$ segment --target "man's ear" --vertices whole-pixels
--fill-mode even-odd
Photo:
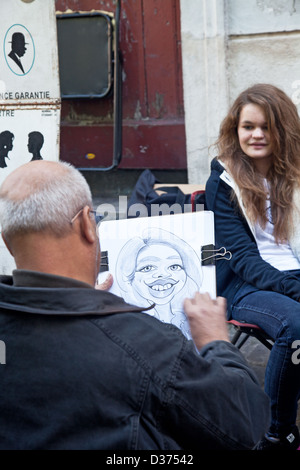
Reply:
[[[4,243],[6,246],[11,255],[13,256],[13,253],[11,248],[6,238],[5,237],[5,236],[2,232],[1,234],[2,238],[4,242]]]
[[[91,217],[90,212],[89,206],[85,206],[83,210],[83,213],[81,219],[81,226],[82,234],[86,239],[89,243],[93,243],[98,240],[97,239],[96,229],[95,224]]]

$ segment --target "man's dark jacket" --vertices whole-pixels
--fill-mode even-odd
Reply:
[[[0,449],[172,449],[249,449],[264,435],[269,423],[269,403],[252,371],[236,348],[226,341],[216,341],[209,344],[198,353],[193,344],[175,327],[161,322],[110,293],[96,290],[87,285],[71,279],[37,273],[16,270],[12,277],[3,277],[0,286],[0,340],[4,342],[6,350],[5,364],[0,364]]]

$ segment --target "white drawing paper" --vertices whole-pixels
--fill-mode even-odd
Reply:
[[[196,291],[207,292],[215,299],[216,293],[216,280],[214,264],[203,266],[201,260],[201,248],[207,245],[214,245],[214,222],[213,213],[209,211],[199,211],[199,212],[127,219],[102,222],[99,228],[100,247],[102,252],[107,252],[108,258],[108,269],[114,277],[114,283],[110,291],[122,297],[128,303],[147,308],[151,305],[156,305],[146,313],[154,316],[160,320],[178,326],[186,336],[190,338],[189,326],[183,310],[183,302],[186,297],[192,297]],[[99,275],[99,281],[108,274],[104,272]]]

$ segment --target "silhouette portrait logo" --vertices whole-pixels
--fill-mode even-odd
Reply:
[[[4,41],[4,54],[6,62],[11,72],[16,75],[23,76],[29,73],[33,66],[35,58],[35,48],[33,39],[28,29],[24,25],[16,24],[11,26],[6,33]]]

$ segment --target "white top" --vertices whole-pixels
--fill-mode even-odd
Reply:
[[[258,247],[260,254],[263,259],[274,267],[281,271],[288,270],[300,269],[300,263],[294,255],[288,242],[277,244],[273,235],[274,227],[272,221],[271,211],[269,199],[266,200],[266,209],[268,221],[264,230],[258,223],[255,226],[255,234]]]

